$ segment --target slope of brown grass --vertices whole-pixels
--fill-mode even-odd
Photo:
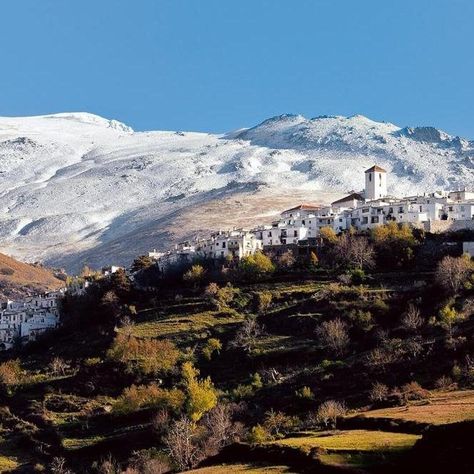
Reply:
[[[6,255],[0,253],[0,298],[12,298],[28,291],[43,291],[54,290],[64,286],[64,282],[55,277],[51,270],[41,267],[21,262]]]

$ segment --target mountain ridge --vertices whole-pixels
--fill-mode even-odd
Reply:
[[[389,192],[399,195],[474,186],[474,142],[448,134],[433,127],[400,127],[391,123],[377,122],[363,116],[323,116],[307,119],[301,115],[285,114],[270,118],[253,127],[222,134],[174,131],[152,131],[136,132],[126,124],[82,112],[30,117],[0,117],[0,248],[8,254],[31,261],[42,260],[48,264],[76,271],[81,263],[108,264],[97,253],[98,248],[117,263],[128,264],[132,251],[145,253],[151,244],[150,239],[141,239],[138,228],[162,236],[152,247],[162,249],[181,239],[231,224],[229,216],[222,216],[217,205],[211,204],[214,215],[205,215],[207,204],[222,201],[238,225],[252,225],[260,215],[274,216],[279,212],[272,203],[278,197],[282,206],[291,206],[297,197],[303,201],[324,202],[349,190],[362,188],[365,169],[376,163],[389,171]],[[246,219],[240,197],[261,199],[261,213],[255,205],[251,219]],[[135,249],[123,250],[120,239],[133,234],[136,228]],[[179,229],[172,223],[174,219],[186,218]],[[232,200],[240,204],[230,207]]]

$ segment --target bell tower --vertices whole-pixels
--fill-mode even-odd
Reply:
[[[387,172],[382,168],[376,165],[373,166],[365,171],[365,199],[370,200],[379,199],[385,197],[387,194]]]

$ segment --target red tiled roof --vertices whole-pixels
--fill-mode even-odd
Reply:
[[[365,171],[365,173],[366,173],[374,171],[379,172],[386,172],[386,170],[376,165],[373,166]]]

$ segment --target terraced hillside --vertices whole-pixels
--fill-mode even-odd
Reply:
[[[474,299],[470,272],[455,294],[444,290],[431,270],[406,269],[395,272],[352,273],[294,263],[279,266],[274,272],[248,273],[248,267],[208,267],[202,272],[190,268],[165,280],[152,278],[145,273],[135,276],[135,283],[147,279],[146,290],[136,288],[122,271],[94,283],[85,297],[68,297],[64,303],[64,325],[59,331],[16,353],[3,354],[0,366],[1,394],[0,466],[3,471],[26,472],[67,467],[74,472],[119,472],[127,468],[142,472],[181,471],[194,468],[197,473],[252,472],[399,472],[432,457],[429,447],[441,442],[448,452],[454,440],[462,439],[472,428],[474,417],[473,323]],[[183,458],[183,438],[189,449]]]

